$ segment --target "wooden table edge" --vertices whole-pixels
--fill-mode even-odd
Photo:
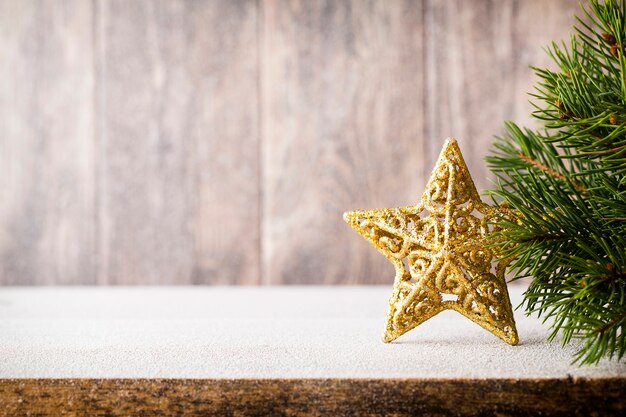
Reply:
[[[372,415],[456,415],[460,416],[481,415],[623,415],[626,410],[626,377],[569,377],[565,378],[282,378],[10,378],[0,379],[0,416],[36,415],[105,415],[109,416],[142,415]]]

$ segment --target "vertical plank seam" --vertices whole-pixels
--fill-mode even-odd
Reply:
[[[99,220],[98,210],[99,204],[99,191],[98,187],[99,181],[99,157],[98,146],[100,142],[99,137],[99,123],[102,121],[98,114],[100,109],[98,105],[100,89],[98,65],[98,55],[100,52],[98,48],[99,42],[98,36],[99,20],[100,15],[97,10],[98,6],[97,0],[91,0],[91,11],[92,19],[91,23],[92,29],[92,58],[93,82],[93,94],[92,98],[93,114],[93,137],[92,135],[94,157],[92,169],[93,169],[93,187],[94,191],[93,210],[93,254],[92,254],[94,281],[96,285],[100,284],[99,261]]]
[[[94,78],[94,150],[96,154],[94,160],[94,217],[94,263],[95,281],[97,285],[107,285],[108,277],[104,274],[103,267],[104,262],[102,258],[102,212],[101,208],[103,188],[103,174],[102,170],[103,164],[101,159],[105,157],[103,150],[104,132],[104,103],[105,97],[104,90],[105,64],[104,60],[105,50],[103,43],[105,42],[104,31],[104,17],[101,9],[102,3],[98,0],[93,0],[92,4],[93,22],[92,20],[93,34],[92,40],[94,52],[93,56]]]
[[[428,80],[429,80],[427,68],[428,50],[427,38],[426,17],[428,10],[428,4],[429,0],[422,0],[421,26],[422,48],[421,52],[422,56],[422,108],[422,139],[421,144],[422,150],[421,154],[422,160],[422,170],[424,178],[428,178],[428,170],[430,165],[428,155],[429,157],[429,127],[430,117],[428,107],[428,97],[429,91]]]
[[[265,124],[264,118],[263,91],[264,74],[263,65],[265,56],[264,53],[264,31],[265,27],[264,22],[265,17],[264,0],[256,0],[257,24],[257,37],[256,35],[257,51],[257,145],[256,149],[257,157],[257,256],[257,285],[269,284],[268,279],[265,275],[264,266],[264,217],[265,213],[264,206],[264,185],[265,181],[264,168],[264,138],[263,131]]]
[[[517,0],[513,0],[512,7],[512,22],[510,26],[511,45],[513,53],[512,59],[514,68],[524,68],[522,60],[520,60],[520,49],[518,43],[518,38],[516,35],[518,21],[516,19],[519,13],[520,5]],[[513,86],[517,86],[519,84],[520,72],[515,69],[512,82]],[[510,108],[511,120],[517,116],[516,107],[513,102]],[[488,171],[490,182],[494,178],[490,171]],[[504,129],[501,125],[499,134]],[[511,100],[517,100],[519,99],[512,97]],[[494,140],[492,135],[492,145]],[[521,96],[519,100],[522,100]]]
[[[424,68],[423,73],[423,111],[424,121],[423,126],[424,138],[422,142],[422,148],[423,162],[422,169],[424,178],[428,178],[431,163],[430,158],[432,137],[434,117],[432,117],[432,109],[429,107],[433,104],[430,95],[430,83],[431,79],[430,72],[430,64],[429,60],[431,51],[431,47],[428,32],[430,28],[430,24],[429,19],[433,19],[430,13],[431,7],[430,0],[423,0],[422,6],[422,41],[423,45],[422,52],[422,64]]]

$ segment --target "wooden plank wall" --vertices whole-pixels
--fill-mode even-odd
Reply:
[[[578,0],[413,0],[369,1],[245,0],[229,1],[75,0],[0,0],[0,285],[65,284],[303,284],[391,283],[394,269],[340,220],[346,209],[402,205],[417,201],[445,137],[457,136],[479,188],[489,186],[483,158],[492,139],[507,118],[526,123],[531,109],[526,96],[534,80],[529,66],[549,63],[541,48],[554,39],[568,38]]]

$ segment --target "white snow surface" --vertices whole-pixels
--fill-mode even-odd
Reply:
[[[388,345],[381,339],[391,287],[374,286],[196,287],[5,287],[0,290],[0,378],[520,378],[602,378],[626,375],[626,365],[603,360],[598,366],[571,365],[576,346],[547,343],[548,327],[535,317],[526,317],[520,308],[514,312],[521,344],[510,346],[455,311],[444,311]],[[511,285],[509,289],[514,307],[520,304],[523,288]]]

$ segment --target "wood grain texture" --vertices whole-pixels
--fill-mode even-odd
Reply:
[[[263,219],[263,282],[386,283],[394,279],[391,266],[363,242],[356,242],[340,221],[341,212],[347,209],[385,207],[412,204],[418,199],[446,137],[457,137],[479,190],[488,187],[488,171],[483,161],[494,135],[501,132],[504,119],[528,123],[531,106],[526,102],[534,80],[529,64],[546,65],[548,60],[541,48],[552,40],[567,36],[577,2],[569,0],[551,2],[499,1],[422,1],[371,3],[339,2],[265,2],[263,65],[263,140],[264,194]]]
[[[428,170],[435,162],[441,149],[440,138],[452,136],[458,139],[469,168],[479,189],[490,188],[488,169],[484,161],[494,136],[503,132],[503,121],[512,120],[533,127],[530,115],[533,109],[528,100],[536,79],[530,65],[542,67],[551,63],[542,48],[551,42],[569,38],[569,27],[574,24],[573,13],[579,11],[578,1],[556,0],[547,2],[539,0],[489,0],[468,2],[460,0],[427,0],[425,16],[426,61],[426,112],[427,164]]]
[[[0,284],[91,284],[95,282],[95,217],[94,150],[92,11],[91,2],[58,0],[44,2],[0,1]]]
[[[258,138],[257,3],[253,1],[221,2],[153,1],[100,1],[96,16],[98,27],[98,114],[101,119],[99,130],[98,208],[99,260],[98,281],[103,284],[216,283],[247,284],[259,282],[258,187]]]
[[[423,170],[423,64],[422,1],[367,2],[329,1],[268,1],[263,3],[264,22],[262,60],[263,215],[262,219],[263,277],[265,283],[390,283],[393,279],[393,267],[382,257],[358,239],[342,220],[342,213],[348,209],[405,204],[416,201],[425,182],[421,174]]]
[[[578,0],[420,0],[358,1],[250,0],[216,1],[113,0],[75,1],[0,0],[0,284],[175,284],[392,283],[394,268],[342,223],[341,214],[345,210],[413,204],[419,198],[445,137],[456,136],[479,189],[489,185],[484,158],[494,134],[501,133],[506,118],[531,125],[527,93],[535,81],[530,65],[544,66],[550,62],[541,48],[553,40],[568,38]]]
[[[405,379],[240,379],[236,380],[184,379],[4,379],[0,381],[0,401],[3,405],[0,415],[13,417],[31,415],[59,415],[74,416],[97,415],[117,416],[172,415],[201,416],[211,415],[334,416],[412,416],[416,415],[451,416],[621,416],[626,410],[624,398],[626,386],[624,379],[549,379],[527,380],[497,379],[493,380]]]

